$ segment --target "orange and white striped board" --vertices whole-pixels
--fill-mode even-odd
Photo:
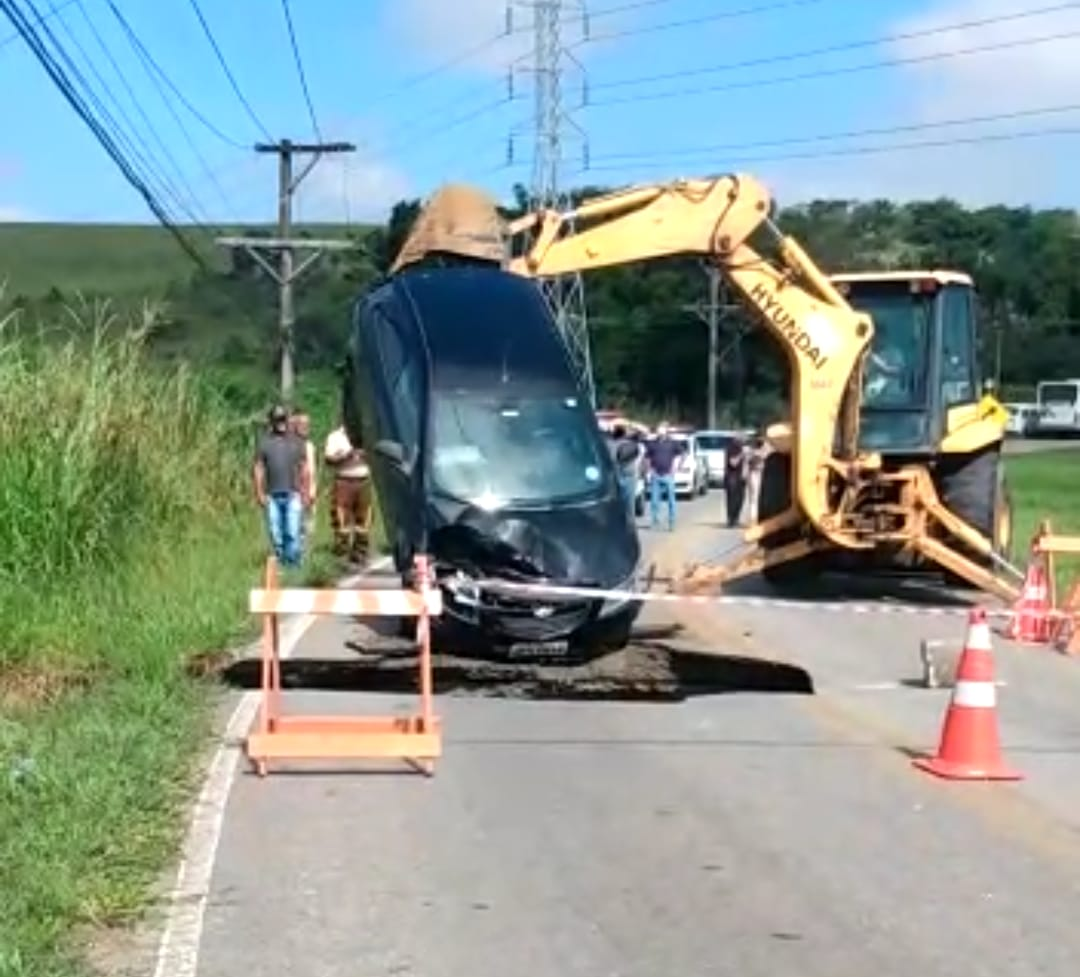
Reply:
[[[260,588],[250,591],[249,609],[252,614],[302,614],[360,616],[421,616],[424,612],[424,598],[417,592],[406,590],[387,590],[365,589],[348,590],[290,589],[268,589]],[[442,613],[442,593],[433,587],[427,594],[427,614],[438,615]]]

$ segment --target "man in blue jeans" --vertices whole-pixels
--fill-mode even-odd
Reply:
[[[675,489],[673,472],[676,459],[684,450],[680,443],[670,438],[668,422],[661,422],[657,430],[657,436],[650,445],[648,451],[648,461],[651,474],[650,483],[650,501],[651,527],[655,529],[659,520],[659,496],[662,487],[666,496],[668,516],[668,530],[673,531],[675,520]]]
[[[269,428],[261,437],[256,449],[253,471],[256,499],[265,512],[267,529],[276,558],[284,566],[298,566],[302,557],[301,533],[303,511],[309,497],[309,477],[305,444],[289,429],[289,414],[282,405],[272,407],[269,416]]]

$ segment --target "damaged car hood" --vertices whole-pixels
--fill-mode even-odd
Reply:
[[[551,510],[500,510],[492,513],[468,505],[450,519],[447,507],[433,500],[432,507],[439,516],[429,538],[435,559],[476,578],[490,577],[522,582],[544,581],[563,586],[610,587],[620,584],[635,572],[640,554],[635,536],[627,537],[624,526],[610,525],[603,515],[612,511],[610,507],[591,506],[569,507]]]

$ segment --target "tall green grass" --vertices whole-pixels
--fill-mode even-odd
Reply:
[[[98,309],[93,322],[83,323],[81,339],[58,345],[0,335],[0,880],[0,976],[55,977],[77,971],[72,935],[83,926],[123,925],[138,914],[154,881],[172,854],[207,725],[209,698],[183,668],[191,653],[225,648],[247,632],[246,593],[256,579],[264,545],[260,515],[249,500],[249,429],[234,423],[209,391],[183,369],[164,374],[147,363],[142,349],[148,322],[119,337],[106,309]]]

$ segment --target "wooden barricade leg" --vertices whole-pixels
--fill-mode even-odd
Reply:
[[[433,585],[430,563],[424,556],[416,558],[416,584],[407,590],[330,590],[278,589],[276,565],[268,562],[265,588],[251,592],[250,611],[264,615],[264,637],[262,655],[262,706],[257,729],[247,737],[247,755],[260,775],[265,775],[270,760],[399,759],[430,776],[442,749],[441,724],[434,708],[431,645],[431,615],[442,613],[441,592]],[[353,616],[416,616],[420,703],[419,712],[410,716],[287,715],[283,706],[278,622],[281,614],[292,613]]]
[[[431,731],[435,722],[433,700],[433,668],[431,656],[431,618],[428,604],[432,582],[429,559],[423,555],[417,555],[414,560],[417,589],[423,602],[423,607],[417,621],[416,637],[417,643],[421,708],[420,718],[421,728],[426,731]],[[413,763],[426,775],[431,776],[434,772],[434,758],[411,758]]]
[[[260,706],[258,724],[259,731],[265,735],[273,732],[280,708],[281,671],[279,618],[276,613],[264,614],[261,654]],[[277,590],[277,565],[275,557],[271,555],[267,558],[264,574],[264,586],[266,591],[271,593]],[[265,776],[267,772],[266,759],[256,759],[252,762],[259,776]]]

